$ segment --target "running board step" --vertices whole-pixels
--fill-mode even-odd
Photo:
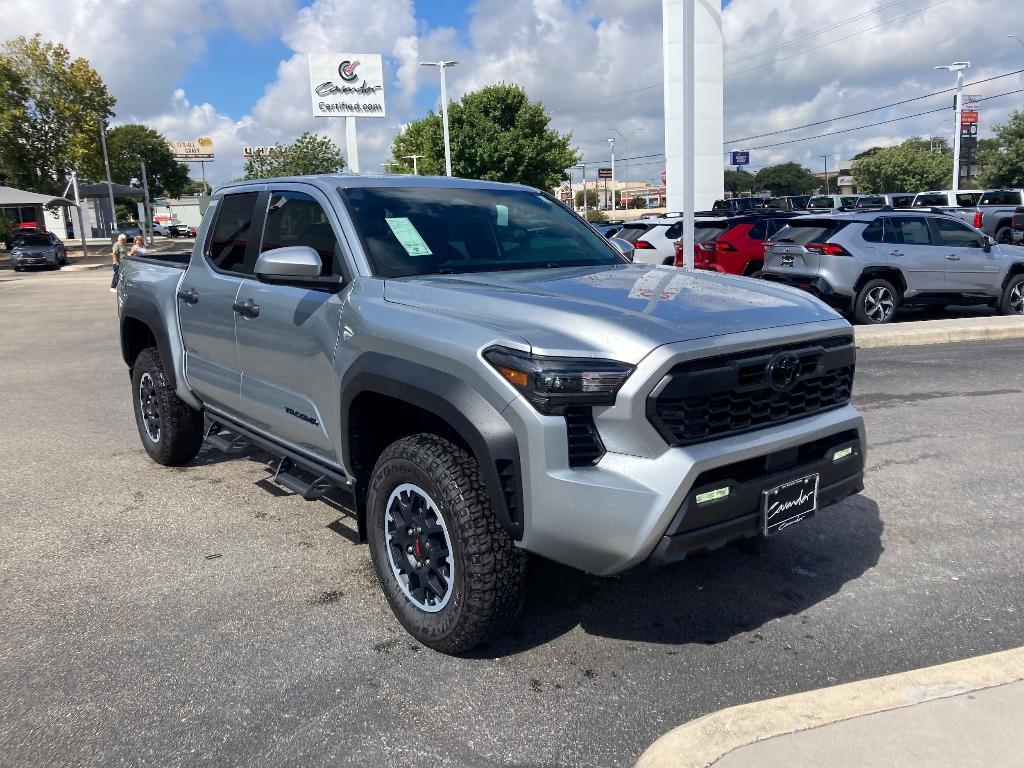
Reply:
[[[315,501],[320,499],[336,485],[331,479],[324,475],[319,475],[310,482],[291,472],[295,467],[292,461],[286,457],[280,459],[273,480],[279,485],[301,496],[308,501]]]
[[[215,422],[211,422],[205,436],[205,442],[222,452],[229,455],[237,455],[246,451],[250,446],[249,440],[240,434],[234,433]]]

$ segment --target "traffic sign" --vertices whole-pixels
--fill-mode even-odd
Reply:
[[[598,179],[612,179],[612,168],[598,168]]]
[[[750,164],[750,155],[749,151],[732,151],[730,154],[730,164],[737,166]]]

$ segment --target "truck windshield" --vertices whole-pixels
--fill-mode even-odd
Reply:
[[[340,190],[351,206],[356,224],[364,240],[375,274],[384,278],[431,274],[456,274],[505,270],[623,264],[623,261],[601,237],[576,216],[549,197],[526,190],[437,187],[359,187]]]

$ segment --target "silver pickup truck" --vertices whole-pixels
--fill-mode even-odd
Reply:
[[[152,459],[164,465],[186,465],[205,443],[232,454],[256,446],[275,456],[275,482],[308,499],[343,493],[392,611],[415,639],[442,652],[464,652],[505,627],[521,605],[527,552],[600,575],[676,560],[741,538],[778,533],[862,488],[865,442],[863,421],[850,402],[856,356],[850,325],[826,305],[800,291],[738,277],[637,265],[551,196],[529,187],[452,179],[328,175],[238,183],[214,194],[188,264],[135,258],[125,261],[118,292],[121,339],[141,442]]]
[[[1013,216],[1018,206],[1024,205],[1024,189],[994,189],[983,191],[976,205],[964,206],[938,206],[941,210],[962,220],[993,238],[997,244],[1004,245],[1016,243],[1013,233]]]

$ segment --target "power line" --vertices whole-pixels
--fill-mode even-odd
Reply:
[[[782,134],[817,126],[886,109],[948,93],[954,92],[956,87],[949,88],[860,111],[788,128],[781,129],[761,134],[725,141],[726,145]],[[999,75],[965,84],[964,87],[971,87],[1003,78],[1024,73],[1024,68]]]
[[[949,107],[938,108],[895,118],[854,127],[786,141],[752,147],[749,150],[756,150],[781,146],[847,133],[897,122],[940,112],[947,111]],[[1023,88],[980,99],[981,102],[1024,92]]]
[[[763,69],[764,67],[777,64],[813,51],[821,49],[873,30],[946,3],[951,0],[938,0],[928,5],[907,13],[879,23],[871,27],[846,35],[835,40],[805,49],[793,54],[775,59],[766,64],[740,70],[726,74],[724,79],[728,79],[738,75]]]
[[[882,11],[894,6],[907,2],[909,0],[892,0],[892,1],[844,20],[805,34],[780,44],[739,58],[724,62],[724,66],[730,66],[734,64],[753,59],[816,36]]]

